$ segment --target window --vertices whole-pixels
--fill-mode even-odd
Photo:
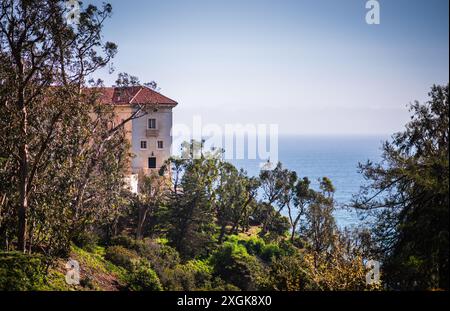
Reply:
[[[148,128],[151,129],[156,129],[156,119],[148,119]]]
[[[157,148],[159,149],[163,149],[164,147],[163,141],[162,140],[158,140],[160,141],[157,141]]]
[[[148,168],[153,169],[151,168],[156,168],[156,157],[149,157],[148,160]]]
[[[145,140],[141,140],[140,143],[140,148],[143,149],[147,149],[147,141]]]

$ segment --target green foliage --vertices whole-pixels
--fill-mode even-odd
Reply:
[[[168,237],[171,245],[175,247],[183,259],[188,259],[207,255],[211,250],[215,243],[216,232],[214,202],[215,204],[215,184],[217,180],[219,172],[220,153],[204,152],[202,143],[193,142],[189,144],[185,144],[187,151],[186,158],[180,159],[171,158],[165,166],[166,168],[170,167],[172,171],[174,190],[171,194],[170,200],[171,204],[167,215]],[[179,187],[184,191],[178,191]]]
[[[128,279],[128,288],[133,291],[161,291],[162,287],[161,283],[155,271],[151,269],[150,265],[144,261],[139,261],[134,263]]]
[[[95,290],[96,288],[94,283],[91,277],[87,276],[80,279],[80,286],[89,290]]]
[[[359,209],[369,211],[368,215],[376,217],[373,223],[374,240],[379,241],[377,254],[381,254],[386,282],[389,287],[396,289],[422,289],[449,288],[449,143],[449,85],[444,86],[433,86],[429,94],[430,100],[423,104],[416,102],[410,108],[412,114],[410,122],[406,124],[404,131],[394,134],[391,140],[383,144],[383,161],[379,163],[368,162],[360,165],[361,171],[369,182],[363,187],[354,201],[354,206]]]
[[[269,232],[273,231],[271,235],[276,237],[284,234],[289,227],[289,222],[286,229],[282,228],[283,223],[282,222],[283,218],[280,213],[289,203],[291,200],[292,190],[297,179],[297,173],[284,168],[279,161],[272,170],[262,170],[259,176],[263,198],[263,203],[259,212],[263,226],[261,233],[262,236]]]
[[[266,262],[271,262],[275,258],[277,258],[283,254],[284,250],[280,248],[278,244],[272,243],[267,244],[262,238],[255,236],[248,238],[241,239],[237,236],[230,236],[227,241],[235,245],[244,245],[246,250],[249,255],[257,256]]]
[[[136,240],[129,236],[125,235],[121,235],[111,238],[109,245],[117,245],[122,246],[129,249],[134,249],[136,244]]]
[[[39,290],[48,291],[67,291],[74,290],[74,289],[73,285],[71,285],[67,284],[65,278],[65,274],[55,269],[51,268],[50,268],[47,275],[46,276],[46,283],[43,287],[39,288]]]
[[[253,236],[247,239],[245,239],[239,240],[239,243],[243,243],[245,246],[249,254],[254,255],[261,255],[266,245],[263,239],[258,237]]]
[[[171,158],[161,169],[161,176],[153,175],[144,178],[140,195],[133,195],[123,189],[123,181],[129,159],[129,146],[122,126],[110,125],[116,116],[111,105],[102,105],[97,88],[102,83],[85,83],[85,78],[106,65],[116,52],[116,44],[102,41],[103,21],[111,15],[111,6],[106,4],[101,9],[91,5],[81,12],[80,23],[73,28],[61,22],[63,15],[59,1],[35,0],[33,10],[29,10],[29,1],[3,1],[0,7],[0,105],[0,239],[3,248],[45,252],[45,263],[73,254],[86,270],[126,279],[129,290],[163,290],[265,289],[288,290],[319,289],[362,289],[364,270],[358,239],[346,239],[336,226],[334,218],[333,184],[325,177],[319,180],[320,190],[311,190],[309,178],[298,179],[297,174],[278,163],[273,170],[262,170],[256,178],[222,160],[222,150],[205,151],[202,142],[183,143],[183,158]],[[433,87],[429,104],[413,104],[414,115],[404,132],[394,135],[392,142],[384,145],[383,164],[369,163],[360,167],[371,185],[363,189],[357,207],[370,210],[380,210],[374,229],[389,286],[402,289],[448,288],[449,226],[448,87]],[[51,270],[45,281],[43,256],[18,253],[0,253],[0,290],[68,289],[59,270]],[[140,85],[138,78],[121,72],[116,82],[119,87]],[[82,289],[98,289],[99,284],[91,274],[82,278]],[[241,238],[236,234],[249,231],[251,225],[260,227],[259,237]],[[138,240],[125,235],[111,238],[117,232],[135,232]],[[172,185],[162,174],[171,169]],[[109,245],[106,250],[99,244],[99,237]],[[386,195],[374,201],[373,193]],[[257,198],[258,189],[262,194],[262,199]]]
[[[39,290],[45,286],[45,268],[42,257],[38,255],[28,255],[17,252],[0,252],[0,290],[15,291],[20,291]]]
[[[200,289],[206,287],[211,281],[212,274],[213,270],[208,261],[204,260],[190,260],[184,264],[185,269],[189,271],[191,271],[194,276],[195,286],[195,288]]]
[[[152,241],[148,240],[137,240],[132,237],[124,235],[120,235],[112,238],[109,244],[112,245],[121,246],[127,249],[136,252],[140,256],[144,257],[149,255],[156,250],[154,249],[160,247],[157,245]]]
[[[42,249],[49,261],[68,254],[72,239],[94,226],[108,226],[114,223],[120,208],[118,203],[123,187],[123,179],[128,158],[128,145],[122,127],[111,128],[111,122],[115,117],[113,106],[100,103],[98,89],[85,90],[90,86],[99,86],[100,83],[86,83],[86,78],[108,63],[115,54],[117,46],[113,43],[103,41],[102,30],[104,21],[111,15],[111,7],[106,4],[101,7],[91,5],[80,9],[80,22],[74,27],[65,23],[63,1],[35,0],[32,6],[30,1],[2,1],[0,7],[0,129],[0,157],[8,159],[0,170],[0,190],[1,204],[0,239],[5,246],[14,245],[18,251]]]
[[[259,182],[257,178],[249,178],[244,170],[238,171],[232,164],[225,162],[219,162],[218,186],[215,190],[216,197],[215,207],[217,223],[220,228],[218,243],[220,244],[226,235],[236,234],[240,228],[248,228],[249,224],[249,218],[252,208],[256,201],[257,190],[259,186]]]
[[[175,291],[192,291],[215,290],[239,290],[239,288],[222,280],[221,278],[213,276],[213,268],[208,260],[191,260],[183,264],[179,264],[171,269],[166,269],[162,279],[161,280],[165,289]]]
[[[87,231],[85,231],[80,233],[72,239],[73,243],[77,246],[91,252],[94,251],[99,241],[99,239],[98,235],[93,232]]]
[[[314,288],[311,285],[312,281],[308,275],[306,265],[300,254],[294,254],[296,255],[283,256],[275,259],[270,268],[269,276],[270,274],[269,289],[272,290],[289,291],[310,290]]]
[[[166,209],[171,187],[169,179],[165,175],[160,176],[157,172],[151,172],[150,174],[139,177],[139,193],[137,197],[138,199],[134,205],[133,208],[136,220],[136,236],[139,240],[146,236],[154,235],[160,229],[164,230],[164,228],[160,228],[160,219],[167,211]]]
[[[262,224],[264,229],[260,231],[259,236],[260,236],[267,240],[279,240],[285,236],[290,226],[288,218],[284,216],[279,212],[271,205],[265,202],[259,202],[255,207],[252,214],[252,220],[254,224],[258,225]]]
[[[277,212],[276,213],[272,215],[271,219],[267,225],[266,227],[268,234],[267,232],[264,236],[263,233],[265,231],[261,231],[260,237],[261,236],[263,236],[266,240],[273,241],[278,241],[286,236],[286,234],[290,227],[289,220],[286,216],[281,215],[281,213]]]
[[[266,245],[265,246],[262,251],[260,255],[261,258],[266,261],[269,262],[276,258],[280,257],[282,254],[282,249],[276,244],[271,243]]]
[[[125,235],[121,235],[111,239],[111,245],[120,246],[129,250],[130,250],[139,256],[147,259],[151,263],[153,268],[158,271],[162,267],[169,266],[173,267],[180,262],[179,254],[175,249],[168,245],[162,244],[157,241],[147,239],[143,240],[137,240]]]
[[[125,248],[121,246],[111,246],[106,249],[105,258],[107,260],[113,263],[114,264],[124,268],[128,270],[132,270],[134,266],[134,264],[139,258],[139,257],[136,252]]]
[[[137,253],[140,257],[147,259],[153,269],[158,272],[162,274],[164,270],[168,268],[171,269],[180,263],[180,257],[178,252],[172,247],[168,245],[162,245],[150,240],[144,241],[136,241],[133,248]]]
[[[211,272],[209,267],[197,267],[195,263],[188,262],[185,264],[180,264],[176,265],[173,269],[166,269],[164,275],[165,280],[164,283],[164,287],[168,290],[175,290],[177,291],[182,290],[186,291],[199,290],[203,290],[207,288],[210,284],[211,278]]]
[[[245,246],[235,240],[234,240],[224,242],[222,246],[212,255],[211,262],[214,268],[213,273],[217,276],[243,290],[254,290],[265,287],[264,265],[254,256],[249,255]]]
[[[134,267],[138,264],[148,265],[157,274],[163,288],[167,290],[194,290],[197,286],[195,272],[192,267],[186,266],[181,264],[178,252],[172,247],[168,245],[159,243],[165,241],[160,239],[155,241],[147,239],[143,240],[137,240],[125,235],[121,235],[111,239],[111,244],[116,245],[109,248],[115,249],[118,248],[127,254],[124,258],[115,258],[111,260],[108,255],[106,258],[119,265],[124,265],[131,271],[130,267]]]
[[[110,274],[116,276],[122,284],[128,271],[124,267],[117,265],[105,259],[106,250],[102,247],[98,246],[95,248],[94,252],[90,252],[80,248],[72,244],[71,249],[71,255],[79,261],[80,266],[84,267],[102,274]]]

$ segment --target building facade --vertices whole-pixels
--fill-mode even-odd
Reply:
[[[125,123],[125,132],[130,145],[132,157],[129,162],[127,182],[130,184],[131,191],[138,192],[138,176],[141,174],[147,174],[152,171],[158,171],[167,159],[171,156],[172,142],[171,130],[172,128],[172,109],[179,103],[145,86],[134,86],[132,87],[106,87],[100,89],[101,99],[103,103],[113,105],[116,116],[115,124],[119,124],[125,120],[132,119]]]

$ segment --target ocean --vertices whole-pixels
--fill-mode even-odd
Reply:
[[[361,220],[356,211],[344,207],[359,190],[364,181],[363,176],[358,173],[358,163],[370,160],[376,162],[381,159],[381,150],[382,142],[388,139],[388,136],[315,136],[286,135],[278,137],[278,160],[287,168],[296,172],[299,178],[308,177],[311,181],[312,188],[318,189],[318,179],[325,176],[330,178],[336,190],[334,196],[336,204],[336,208],[334,216],[339,227],[349,227],[360,224]],[[225,159],[239,168],[243,168],[251,176],[259,175],[262,159],[248,159],[248,149],[244,150],[244,159]],[[179,147],[174,146],[175,154],[179,154]],[[236,143],[233,148],[236,150]]]
[[[357,193],[364,180],[363,176],[358,173],[358,162],[375,161],[380,161],[382,142],[386,140],[389,136],[280,136],[278,140],[278,158],[285,168],[295,171],[299,177],[308,177],[311,181],[313,188],[318,189],[318,179],[324,176],[330,178],[336,190],[335,195],[336,206],[335,217],[339,227],[347,227],[359,224],[360,220],[356,212],[351,209],[344,208],[345,204],[349,203],[353,195]],[[244,160],[230,160],[236,167],[245,169],[252,177],[259,174],[261,160],[242,159]]]

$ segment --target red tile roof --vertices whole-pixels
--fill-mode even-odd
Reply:
[[[155,104],[175,106],[179,103],[147,87],[143,86],[132,86],[130,87],[105,87],[95,88],[94,90],[100,92],[100,100],[105,104],[123,105],[136,104]]]

